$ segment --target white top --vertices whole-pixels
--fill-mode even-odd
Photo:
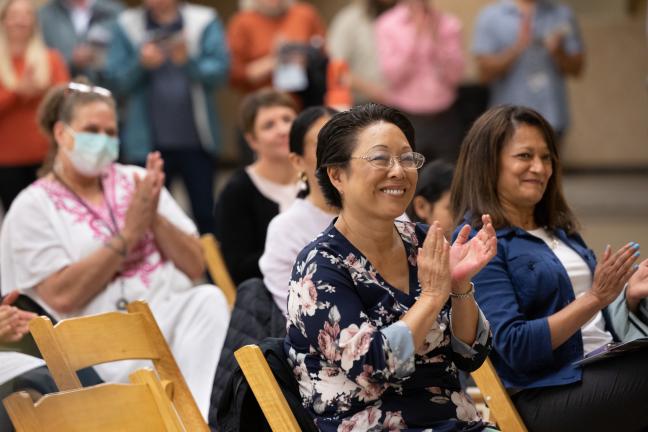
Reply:
[[[44,365],[46,364],[42,359],[16,352],[4,352],[0,351],[0,385],[5,383],[14,378],[28,371]]]
[[[528,231],[531,234],[543,240],[550,248],[559,260],[565,269],[571,282],[576,297],[582,296],[591,288],[593,279],[592,274],[587,264],[580,255],[579,255],[565,243],[558,238],[552,235],[544,228]],[[613,341],[613,337],[605,328],[605,323],[602,312],[599,311],[586,323],[581,328],[584,353],[586,354],[599,347],[605,344]]]
[[[68,5],[70,16],[75,32],[79,36],[83,36],[88,30],[89,25],[92,17],[92,11],[93,1],[88,1],[83,5],[72,4],[71,1]]]
[[[287,316],[287,300],[290,281],[294,263],[299,252],[322,232],[332,221],[335,215],[324,212],[306,199],[297,199],[289,209],[273,218],[268,227],[264,252],[259,261],[259,266],[263,276],[264,284],[271,293],[276,304],[283,313]]]
[[[58,181],[43,178],[35,182],[19,194],[5,217],[0,238],[0,266],[2,270],[0,288],[5,293],[17,289],[34,300],[56,319],[115,311],[118,300],[123,297],[128,301],[139,299],[147,301],[160,327],[203,414],[207,415],[213,378],[229,321],[229,309],[222,292],[212,285],[194,287],[192,281],[160,253],[152,232],[148,232],[125,260],[121,274],[113,280],[85,306],[71,314],[61,314],[52,309],[38,294],[35,287],[45,279],[66,267],[79,261],[102,247],[113,234],[108,227],[112,225],[109,210],[105,203],[101,206],[91,206],[96,214],[92,214]],[[138,167],[112,164],[102,179],[106,199],[121,231],[134,189],[133,174],[145,175],[145,170]],[[158,212],[183,232],[198,235],[194,223],[183,212],[167,190],[163,189],[160,196]],[[104,381],[127,381],[129,372],[142,364],[134,362],[113,362],[94,367]]]
[[[285,185],[271,181],[261,176],[252,169],[251,166],[247,166],[245,170],[254,185],[262,195],[278,204],[280,213],[286,211],[295,200],[299,190],[299,184],[296,182]]]

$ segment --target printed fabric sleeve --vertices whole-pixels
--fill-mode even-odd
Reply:
[[[201,54],[196,58],[192,58],[188,61],[187,66],[189,75],[193,80],[197,81],[210,88],[214,88],[226,82],[229,70],[229,55],[224,33],[220,21],[216,18],[206,27],[203,33],[201,45]]]
[[[477,328],[474,342],[470,346],[455,336],[452,329],[452,319],[450,319],[451,335],[451,342],[453,357],[453,361],[459,369],[469,372],[478,369],[485,360],[490,350],[492,341],[489,322],[486,319],[482,311],[478,308],[478,313]]]
[[[628,308],[626,300],[626,285],[618,297],[607,308],[607,312],[611,322],[614,331],[621,340],[625,342],[644,337],[648,337],[648,303],[647,299],[643,299],[640,303],[639,309],[637,315]]]
[[[517,299],[515,286],[508,271],[503,246],[498,243],[498,253],[473,279],[475,286],[475,297],[481,309],[490,323],[493,334],[493,346],[500,356],[512,369],[527,372],[541,370],[553,364],[553,354],[550,331],[547,318],[528,319],[521,311]],[[473,230],[471,237],[475,235]]]
[[[381,331],[369,320],[350,274],[340,256],[321,245],[298,258],[293,269],[288,303],[289,319],[307,341],[313,351],[317,352],[322,360],[342,370],[347,377],[361,386],[372,385],[382,385],[399,382],[414,371],[414,360],[413,343],[408,329],[399,328],[400,324],[395,324]],[[355,281],[360,284],[367,282]]]

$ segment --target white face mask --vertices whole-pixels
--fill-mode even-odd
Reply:
[[[119,138],[103,134],[73,131],[72,127],[65,125],[74,138],[74,149],[65,151],[75,169],[81,174],[90,177],[94,177],[99,175],[113,162],[117,159],[119,152]]]

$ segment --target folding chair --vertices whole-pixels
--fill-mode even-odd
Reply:
[[[490,415],[490,420],[496,422],[502,432],[527,432],[527,429],[508,394],[506,389],[499,378],[490,358],[487,358],[480,368],[475,371],[471,374],[475,382],[483,395],[483,399],[489,409]]]
[[[234,355],[249,385],[271,428],[275,432],[300,432],[300,428],[297,421],[272,372],[260,348],[256,345],[247,345],[237,350]]]
[[[141,369],[130,375],[131,384],[101,384],[96,386],[50,394],[46,395],[34,404],[30,396],[25,392],[17,392],[4,399],[4,404],[17,432],[39,432],[43,431],[62,432],[92,431],[97,432],[120,431],[124,432],[147,431],[161,431],[176,432],[185,431],[176,411],[163,390],[160,382],[150,369]]]
[[[207,265],[208,270],[211,277],[215,284],[222,290],[231,309],[234,304],[236,296],[236,287],[228,271],[217,240],[212,234],[204,234],[200,239]]]
[[[47,317],[37,317],[30,322],[30,331],[59,389],[63,391],[82,388],[82,386],[75,371],[97,364],[128,359],[151,359],[184,425],[190,431],[210,431],[204,420],[167,343],[147,304],[142,301],[136,301],[127,305],[128,312],[114,312],[62,320],[54,326]]]

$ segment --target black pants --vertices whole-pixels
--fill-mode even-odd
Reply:
[[[167,188],[169,188],[173,179],[179,175],[183,181],[190,200],[193,216],[199,231],[202,234],[214,232],[214,184],[215,166],[213,158],[200,148],[192,150],[161,150],[161,154],[164,161]]]
[[[513,396],[513,400],[529,431],[534,432],[587,431],[621,431],[625,432],[648,431],[648,349],[627,354],[616,358],[593,363],[584,367],[582,380],[577,383],[561,386],[525,390]]]
[[[6,213],[17,195],[34,181],[36,180],[36,173],[40,165],[36,164],[34,165],[12,166],[0,166],[0,203]]]

